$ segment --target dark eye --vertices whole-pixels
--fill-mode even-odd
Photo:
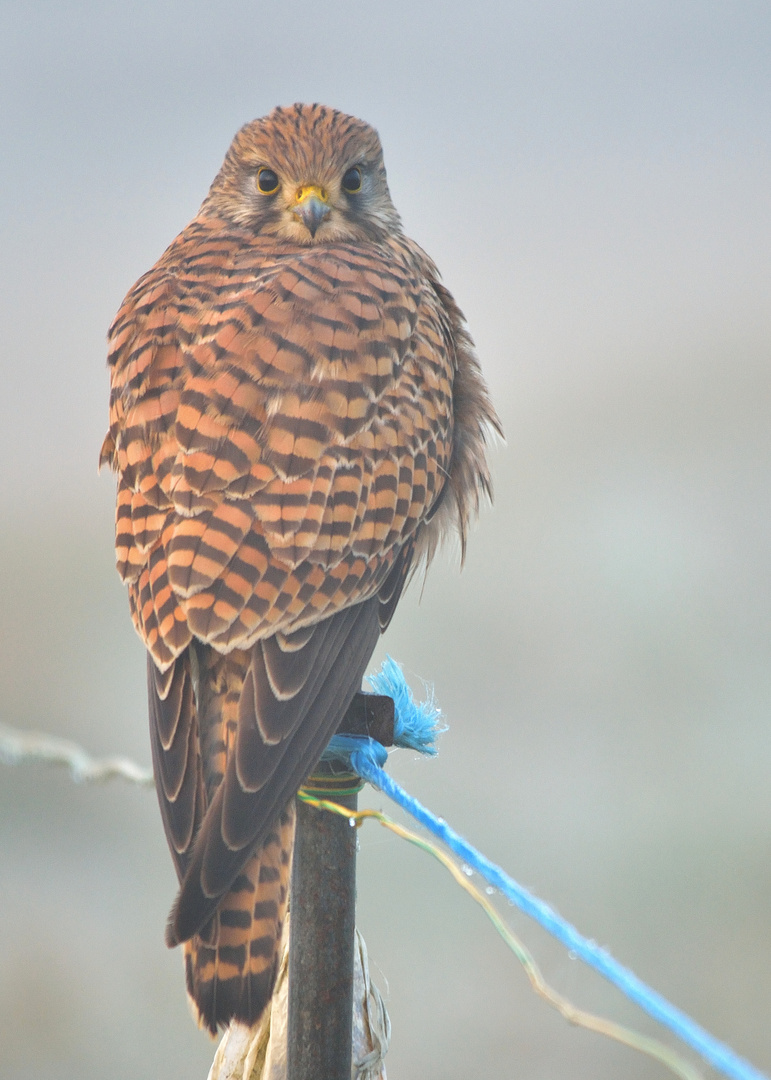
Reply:
[[[276,173],[272,170],[262,166],[258,171],[257,176],[257,186],[261,193],[269,195],[274,193],[278,190],[279,184],[279,179]]]
[[[343,190],[350,194],[358,193],[361,189],[362,183],[362,173],[360,168],[354,166],[347,170],[342,179],[342,184]]]

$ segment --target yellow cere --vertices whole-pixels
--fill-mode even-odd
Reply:
[[[317,185],[306,185],[299,188],[296,195],[296,201],[299,206],[310,198],[315,197],[325,204],[328,200],[328,193],[325,189]]]

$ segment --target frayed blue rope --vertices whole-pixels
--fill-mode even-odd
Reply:
[[[448,729],[441,722],[442,714],[434,699],[433,690],[429,688],[427,700],[416,703],[399,665],[388,655],[379,672],[366,677],[374,693],[391,697],[394,702],[394,746],[410,749],[432,756],[437,754],[435,742],[439,734]],[[349,767],[353,751],[368,749],[375,764],[383,766],[387,759],[387,753],[382,745],[370,737],[347,735],[335,735],[330,740],[322,756],[323,760]]]
[[[358,751],[366,754],[367,759],[377,766],[381,766],[386,763],[388,755],[386,748],[376,740],[368,736],[348,735],[335,734],[330,740],[322,755],[322,760],[342,766],[347,769],[351,769],[353,754]]]
[[[565,945],[570,950],[614,984],[655,1019],[662,1023],[698,1052],[714,1067],[735,1080],[769,1080],[763,1074],[716,1039],[611,957],[607,951],[585,938],[571,925],[546,904],[526,890],[472,846],[442,819],[435,816],[405,791],[369,758],[366,749],[356,749],[351,756],[351,766],[358,775],[380,789],[443,842],[469,866]]]
[[[420,704],[416,703],[399,665],[388,655],[378,672],[366,677],[373,692],[391,697],[394,701],[395,713],[394,742],[396,746],[413,749],[432,756],[437,754],[435,742],[439,734],[447,730],[447,726],[441,723],[442,714],[434,699],[433,689],[428,690],[429,697]]]
[[[349,740],[356,744],[348,753],[351,767],[357,774],[382,791],[410,814],[431,833],[441,840],[463,861],[566,946],[573,953],[615,985],[629,998],[700,1054],[709,1064],[734,1080],[769,1080],[766,1076],[653,990],[594,942],[586,939],[569,923],[546,904],[521,886],[471,845],[442,819],[437,817],[395,783],[380,767],[385,761],[385,749],[373,740],[355,737]],[[431,698],[429,709],[421,721],[421,706],[416,706],[399,666],[389,657],[380,673],[367,679],[377,692],[390,694],[395,700],[398,730],[401,701],[405,701],[409,718],[406,727],[410,732],[407,745],[419,750],[422,739],[430,749],[422,752],[436,753],[432,745],[436,733],[439,714]]]

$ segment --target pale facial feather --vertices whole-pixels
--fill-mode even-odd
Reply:
[[[360,120],[318,105],[302,106],[275,109],[269,116],[253,121],[238,131],[201,211],[211,211],[257,233],[304,246],[322,243],[376,241],[400,231],[400,220],[390,198],[380,142],[375,130]],[[314,184],[326,192],[330,210],[313,235],[293,211],[300,188]],[[259,167],[269,168],[280,178],[277,193],[265,196],[256,185]],[[342,190],[342,177],[352,165],[362,169],[362,189],[353,195]]]

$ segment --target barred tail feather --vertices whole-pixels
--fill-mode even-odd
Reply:
[[[295,821],[294,800],[282,814],[257,851],[253,854],[220,903],[208,934],[195,936],[184,944],[184,954],[187,988],[193,1010],[200,1025],[216,1035],[218,1027],[225,1026],[233,1019],[252,1027],[259,1019],[270,999],[278,972],[282,933],[287,911]]]

